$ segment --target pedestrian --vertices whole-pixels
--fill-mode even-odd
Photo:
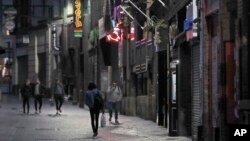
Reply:
[[[36,85],[35,83],[34,92],[34,99],[35,113],[36,114],[38,113],[37,110],[37,106],[39,102],[39,112],[40,114],[41,113],[42,103],[42,99],[45,92],[45,88],[42,84],[41,85],[39,80],[38,79]]]
[[[112,118],[112,113],[114,108],[115,116],[115,123],[118,124],[119,124],[118,118],[118,114],[120,105],[120,102],[122,98],[122,93],[121,89],[117,84],[115,81],[111,84],[112,85],[108,87],[107,94],[107,99],[109,111],[109,122],[111,122]]]
[[[59,114],[59,112],[62,113],[62,112],[61,108],[64,101],[64,95],[65,93],[63,84],[58,80],[60,79],[56,79],[56,80],[53,91],[54,95],[54,97],[56,105],[56,110],[57,110],[56,114]]]
[[[88,88],[88,89],[85,94],[85,102],[86,104],[89,108],[91,120],[91,124],[94,136],[92,137],[96,137],[98,134],[98,122],[100,110],[102,109],[104,113],[103,107],[98,106],[97,99],[96,101],[97,97],[101,98],[101,100],[103,100],[101,96],[100,91],[97,89],[96,84],[92,83],[89,83]]]
[[[23,103],[23,112],[25,115],[26,111],[26,104],[27,106],[27,114],[29,114],[30,104],[29,103],[29,99],[32,94],[32,90],[31,85],[29,80],[27,80],[25,85],[22,87],[20,92],[21,92]]]

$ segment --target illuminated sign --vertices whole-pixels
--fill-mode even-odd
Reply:
[[[107,40],[109,41],[113,41],[118,42],[122,40],[121,31],[122,30],[117,27],[115,27],[113,32],[108,35],[107,36]],[[131,27],[130,32],[131,32],[129,37],[132,42],[135,38],[134,33],[134,27]]]
[[[74,23],[75,27],[74,32],[75,37],[82,37],[82,26],[83,28],[82,22],[82,18],[81,14],[82,16],[81,7],[81,0],[75,0],[75,4],[74,19]]]
[[[135,38],[134,33],[134,27],[131,27],[130,35],[130,39],[132,42]]]
[[[115,29],[114,27],[114,30],[111,34],[107,35],[107,40],[110,41],[114,41],[118,42],[122,39],[121,38],[119,34],[120,29],[116,27]]]

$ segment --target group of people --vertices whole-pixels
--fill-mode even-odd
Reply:
[[[96,84],[92,83],[89,83],[88,88],[88,89],[85,94],[85,103],[89,108],[91,120],[91,124],[93,132],[93,137],[96,137],[98,134],[98,124],[99,114],[101,110],[104,114],[104,107],[101,107],[101,108],[95,103],[99,102],[96,97],[101,97],[101,93],[99,89],[98,91]],[[112,120],[112,113],[114,109],[115,115],[115,123],[118,124],[119,124],[118,117],[119,108],[121,99],[122,99],[122,93],[121,88],[116,84],[118,83],[114,82],[108,88],[106,92],[107,92],[107,104],[109,112],[109,122],[113,121]]]
[[[39,80],[38,79],[34,85],[31,84],[30,80],[27,80],[25,85],[21,87],[20,92],[22,97],[23,103],[23,113],[26,114],[26,113],[29,114],[30,107],[30,103],[29,100],[32,95],[34,98],[35,114],[41,113],[43,101],[42,100],[46,92],[45,86],[41,84]],[[54,97],[56,105],[56,114],[58,114],[62,112],[61,108],[64,100],[64,95],[65,93],[63,85],[58,79],[56,79],[55,84],[53,90]]]
[[[91,124],[94,135],[92,136],[95,137],[98,135],[98,125],[99,127],[98,121],[100,112],[104,113],[105,103],[100,91],[94,83],[89,83],[88,88],[88,89],[85,94],[84,92],[85,98],[85,103],[89,108],[91,120]],[[23,111],[24,115],[25,113],[29,114],[30,105],[29,100],[32,95],[34,98],[35,114],[41,113],[43,101],[42,103],[43,96],[46,94],[45,88],[40,82],[38,79],[35,84],[31,85],[30,81],[28,79],[26,83],[21,89],[21,93],[23,100]],[[109,122],[112,122],[113,109],[114,110],[115,116],[115,124],[119,124],[118,118],[118,114],[120,106],[120,102],[122,98],[122,93],[121,88],[116,84],[118,83],[114,82],[108,88],[106,92],[107,94],[107,106],[109,113]],[[58,114],[62,112],[61,108],[64,101],[64,97],[65,93],[63,85],[59,80],[60,79],[56,79],[55,84],[52,90],[56,105],[56,114]],[[99,102],[98,100],[99,97]]]

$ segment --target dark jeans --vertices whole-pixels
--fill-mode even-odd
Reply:
[[[98,122],[100,110],[95,108],[90,108],[91,123],[92,127],[93,133],[98,133],[98,123],[100,122]]]
[[[56,105],[56,110],[61,110],[61,106],[62,106],[64,100],[63,95],[59,94],[55,94],[54,96]]]
[[[23,113],[25,113],[26,112],[26,108],[25,108],[27,104],[27,112],[28,114],[29,112],[30,107],[29,100],[29,96],[23,96]]]
[[[114,108],[115,114],[115,120],[118,120],[118,114],[120,102],[108,102],[109,113],[109,117],[111,120],[112,117],[112,113]]]
[[[37,110],[37,103],[39,103],[39,110],[41,110],[42,106],[42,95],[35,95],[34,98],[34,103],[36,112]]]

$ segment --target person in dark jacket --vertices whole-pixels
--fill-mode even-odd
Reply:
[[[58,80],[60,79],[56,79],[56,83],[55,83],[53,91],[54,95],[54,98],[55,100],[57,113],[55,114],[59,114],[60,111],[60,113],[62,112],[61,108],[64,100],[64,97],[65,93],[63,84]]]
[[[39,114],[40,112],[41,114],[42,103],[42,99],[45,91],[45,87],[41,84],[40,85],[40,81],[38,79],[37,82],[34,87],[34,99],[35,113],[36,114],[38,113],[37,110],[37,105],[39,102]]]
[[[30,82],[31,81],[27,80],[25,85],[21,88],[21,93],[23,101],[23,111],[24,115],[26,112],[26,108],[25,108],[27,104],[27,114],[29,114],[30,105],[29,104],[29,99],[32,94],[32,89],[30,83]]]
[[[89,83],[88,88],[87,92],[86,90],[85,99],[85,103],[89,108],[91,118],[91,122],[92,128],[94,134],[93,137],[96,137],[98,134],[98,124],[99,114],[101,109],[100,109],[96,107],[95,106],[94,101],[95,103],[95,97],[98,95],[100,95],[100,93],[95,84],[93,83]]]

